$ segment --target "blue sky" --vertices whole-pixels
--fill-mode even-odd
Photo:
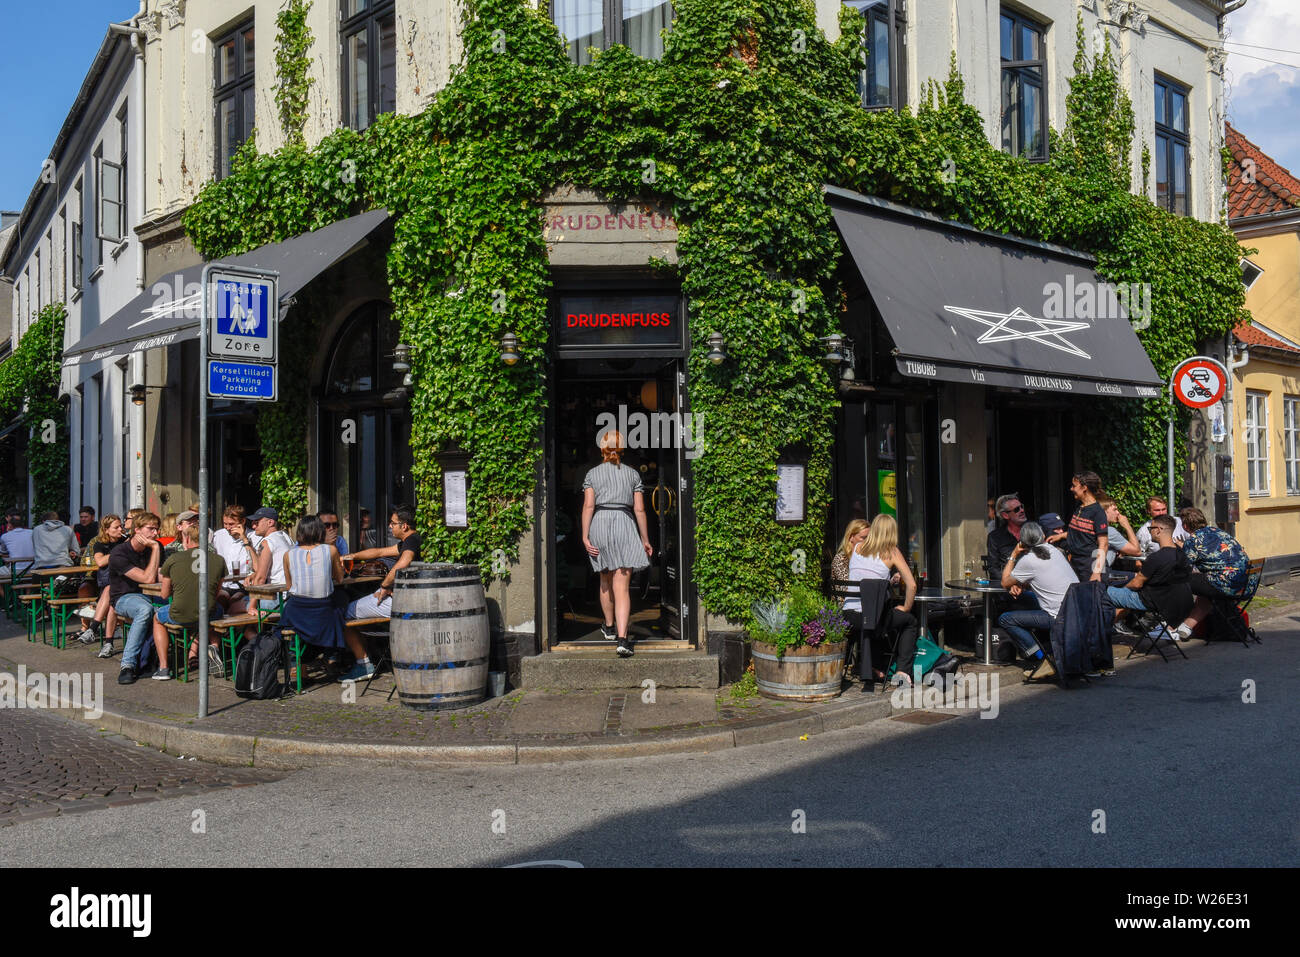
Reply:
[[[39,0],[33,3],[5,4],[5,26],[0,31],[0,131],[0,210],[20,210],[39,177],[43,161],[54,142],[111,21],[121,22],[134,16],[140,4],[134,0]]]
[[[111,20],[124,21],[139,8],[135,0],[40,0],[23,6],[20,19],[10,19],[0,42],[0,210],[19,210],[25,202]],[[1228,17],[1230,55],[1227,63],[1228,118],[1244,134],[1288,169],[1300,175],[1300,46],[1300,5],[1293,0],[1249,0],[1246,6]]]

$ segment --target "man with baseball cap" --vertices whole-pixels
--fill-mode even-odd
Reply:
[[[262,506],[249,517],[254,535],[253,543],[257,553],[257,561],[249,583],[256,585],[265,584],[285,584],[285,575],[283,555],[295,545],[288,534],[278,527],[278,513],[274,508]],[[261,599],[261,607],[278,607],[278,599]]]

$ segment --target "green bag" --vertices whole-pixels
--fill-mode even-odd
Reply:
[[[913,666],[913,680],[922,677],[937,668],[943,675],[956,671],[957,659],[943,650],[937,643],[925,635],[920,635],[917,640],[916,651]],[[898,668],[896,662],[890,665],[886,678],[892,678]]]

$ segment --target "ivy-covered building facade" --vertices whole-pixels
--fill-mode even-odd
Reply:
[[[442,76],[416,51],[393,67],[394,100],[384,100],[386,14],[422,16],[440,4],[372,5],[377,77],[365,123],[335,116],[315,81],[332,84],[333,21],[316,4],[291,3],[272,25],[256,3],[250,40],[239,16],[202,29],[250,57],[253,87],[282,90],[268,135],[225,156],[214,144],[212,184],[185,184],[160,146],[169,196],[155,195],[143,228],[151,281],[184,285],[202,260],[291,261],[297,249],[323,250],[283,314],[279,402],[214,406],[212,506],[273,504],[285,517],[334,508],[353,547],[381,532],[393,504],[416,503],[427,559],[478,563],[492,598],[497,655],[519,683],[525,657],[582,646],[600,623],[593,580],[580,543],[581,483],[603,428],[619,428],[643,481],[655,562],[634,580],[634,627],[646,641],[719,658],[723,677],[736,676],[749,607],[802,581],[818,584],[847,519],[887,511],[898,516],[907,555],[931,583],[956,577],[983,553],[988,497],[1015,490],[1035,513],[1067,509],[1070,471],[1092,467],[1131,511],[1164,483],[1164,380],[1175,362],[1222,338],[1243,317],[1236,242],[1216,222],[1223,188],[1216,127],[1197,118],[1221,110],[1216,58],[1192,37],[1221,36],[1223,3],[1162,4],[1159,24],[1125,5],[1056,1],[1002,8],[908,2],[683,1],[656,5],[474,0],[453,38],[462,65]],[[151,361],[197,369],[197,346],[185,330]],[[150,470],[151,481],[184,498],[196,487],[189,469]],[[214,109],[232,87],[211,87]]]

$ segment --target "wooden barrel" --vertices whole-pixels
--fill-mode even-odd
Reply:
[[[764,696],[779,700],[810,702],[827,700],[839,695],[841,688],[845,645],[841,643],[787,649],[784,656],[778,658],[776,646],[755,640],[750,644],[758,692]]]
[[[438,710],[464,707],[482,702],[486,698],[489,654],[489,622],[485,596],[477,566],[415,562],[396,573],[390,629],[391,658],[399,698],[404,705],[419,710]]]

